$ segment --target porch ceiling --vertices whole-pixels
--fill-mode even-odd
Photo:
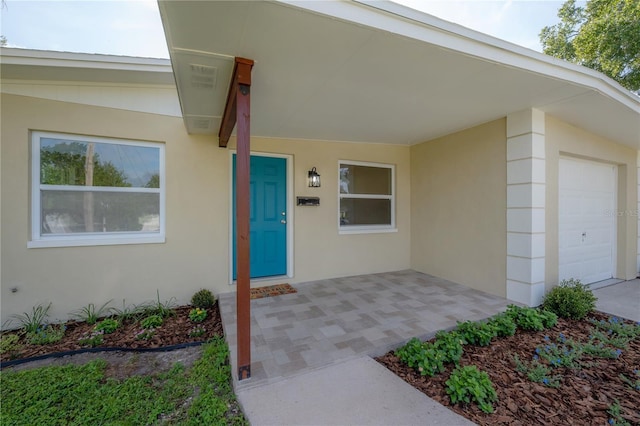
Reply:
[[[267,137],[405,144],[415,144],[505,116],[509,113],[532,107],[537,108],[570,123],[640,150],[640,99],[599,74],[388,2],[286,2],[166,1],[159,3],[186,126],[190,133],[218,134],[235,55],[255,60],[252,87],[252,135]]]

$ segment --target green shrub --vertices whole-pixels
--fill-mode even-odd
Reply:
[[[493,316],[488,322],[489,325],[493,327],[498,337],[505,337],[512,336],[516,333],[517,326],[513,318],[505,313],[504,313]]]
[[[142,320],[141,323],[142,328],[147,329],[151,329],[156,328],[162,325],[163,321],[162,317],[158,315],[150,315]]]
[[[0,336],[0,354],[10,353],[15,353],[20,351],[22,347],[19,343],[19,336],[16,334],[4,334]]]
[[[27,313],[23,313],[22,315],[13,315],[12,318],[17,320],[21,325],[22,328],[28,333],[34,333],[45,325],[46,320],[48,316],[48,312],[52,304],[50,302],[46,307],[38,305],[32,308],[31,314]]]
[[[547,309],[538,309],[539,314],[543,324],[544,329],[548,329],[554,327],[557,323],[558,317],[554,312],[546,310]]]
[[[94,328],[94,331],[101,331],[105,334],[110,334],[116,331],[116,330],[119,326],[119,324],[118,320],[110,318],[107,318],[98,323]]]
[[[457,364],[463,353],[463,340],[459,333],[452,331],[450,332],[440,331],[435,334],[435,339],[433,343],[435,349],[439,351],[443,356],[443,361]]]
[[[517,326],[524,330],[541,331],[545,329],[545,325],[551,324],[555,325],[554,315],[551,315],[543,310],[540,310],[536,308],[525,307],[521,307],[514,305],[509,305],[505,313],[513,319]]]
[[[412,338],[407,344],[395,351],[400,360],[405,363],[410,367],[419,371],[421,375],[433,376],[444,371],[445,354],[435,348],[433,344],[426,342],[422,342],[416,338]]]
[[[469,344],[481,346],[488,346],[492,338],[496,337],[497,333],[494,327],[485,322],[479,322],[468,321],[460,323],[459,321],[456,330],[464,341]]]
[[[497,401],[497,394],[487,373],[479,370],[475,365],[470,366],[458,367],[451,373],[450,377],[446,382],[447,387],[446,391],[449,396],[452,403],[467,403],[475,402],[484,413],[492,413],[493,409],[492,402]]]
[[[595,308],[595,303],[597,299],[589,288],[581,283],[579,280],[571,279],[569,280],[564,280],[557,286],[550,291],[545,297],[543,303],[544,308],[555,313],[560,317],[572,319],[582,319]]]
[[[201,289],[192,296],[191,301],[192,305],[197,308],[208,309],[213,307],[216,301],[215,297],[211,291],[207,289]]]
[[[66,329],[65,325],[60,325],[56,327],[52,325],[48,325],[38,329],[34,332],[28,332],[26,335],[27,341],[31,344],[36,345],[49,344],[57,342],[61,340],[65,333]]]

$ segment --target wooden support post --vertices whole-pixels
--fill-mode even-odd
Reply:
[[[233,128],[237,124],[236,184],[236,229],[237,323],[237,350],[238,380],[248,379],[251,375],[250,326],[250,179],[250,93],[252,60],[236,57],[233,77],[219,134],[219,140],[220,146],[226,146]]]

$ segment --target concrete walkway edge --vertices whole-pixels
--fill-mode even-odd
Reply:
[[[434,425],[473,425],[473,423],[424,395],[371,358],[364,356],[290,378],[279,382],[238,391],[237,396],[251,425]]]

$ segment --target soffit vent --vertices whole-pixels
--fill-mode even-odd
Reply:
[[[191,125],[192,125],[194,129],[202,129],[207,130],[210,128],[211,124],[211,120],[202,118],[203,119],[192,119],[191,121]]]
[[[217,68],[198,64],[189,64],[191,75],[190,83],[192,88],[198,89],[213,90],[215,89],[217,77]]]

